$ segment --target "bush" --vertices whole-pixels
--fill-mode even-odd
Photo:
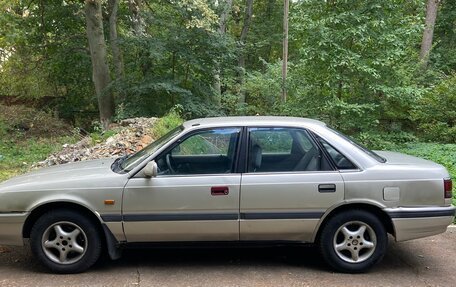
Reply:
[[[153,125],[152,134],[153,138],[157,139],[165,134],[172,129],[182,124],[184,120],[182,118],[180,115],[180,108],[181,107],[177,106],[175,108],[171,109],[172,110],[163,117],[158,119],[154,126]]]
[[[437,85],[421,98],[413,113],[414,119],[418,121],[418,132],[424,140],[452,143],[456,142],[456,89],[456,74]]]
[[[382,150],[394,150],[405,146],[406,144],[416,142],[417,138],[412,134],[407,132],[401,131],[392,132],[386,133],[382,133],[371,131],[362,132],[355,136],[357,140],[363,144],[371,149]]]

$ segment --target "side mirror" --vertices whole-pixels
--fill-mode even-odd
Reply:
[[[156,177],[158,173],[158,167],[155,161],[153,160],[149,162],[148,162],[144,168],[143,171],[144,175],[148,178]]]

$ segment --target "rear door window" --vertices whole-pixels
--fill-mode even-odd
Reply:
[[[249,128],[249,135],[248,172],[276,172],[299,171],[309,171],[330,170],[329,164],[322,156],[322,152],[306,130],[297,128],[289,128],[275,127],[273,128]]]

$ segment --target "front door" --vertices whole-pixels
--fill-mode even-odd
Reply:
[[[317,225],[327,208],[343,200],[344,196],[344,185],[341,175],[331,165],[309,132],[301,128],[249,128],[248,161],[247,171],[242,177],[242,186],[240,210],[240,240],[273,240],[310,241]]]
[[[234,173],[234,166],[241,128],[215,128],[202,130],[186,135],[172,147],[155,158],[158,168],[158,176],[152,178],[134,177],[128,182],[124,190],[123,211],[124,230],[128,242],[177,241],[224,241],[239,240],[239,216],[240,174]]]

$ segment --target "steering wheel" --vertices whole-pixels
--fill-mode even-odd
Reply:
[[[171,164],[170,153],[166,154],[166,158],[165,156],[167,166],[169,170],[170,170],[172,174],[175,174],[176,173]]]

